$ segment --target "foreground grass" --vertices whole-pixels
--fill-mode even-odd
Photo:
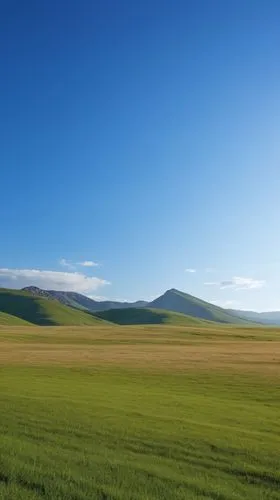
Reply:
[[[280,499],[280,477],[279,468],[280,430],[279,347],[277,330],[223,329],[219,331],[159,328],[70,329],[37,329],[33,328],[0,329],[0,425],[0,499],[47,499],[51,500],[196,499]],[[259,360],[259,349],[265,353],[265,363]],[[65,351],[76,355],[64,356]],[[244,363],[244,351],[248,354]]]

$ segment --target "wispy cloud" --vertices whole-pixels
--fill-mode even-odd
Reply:
[[[60,266],[65,267],[69,269],[74,270],[75,268],[75,267],[72,262],[64,258],[61,258],[59,261]]]
[[[85,267],[98,267],[99,265],[99,264],[93,261],[89,260],[84,260],[86,261],[78,262],[77,261],[77,265]]]
[[[88,267],[98,267],[99,265],[98,263],[91,260],[85,260],[80,262],[76,262],[74,263],[71,261],[64,258],[62,258],[59,260],[59,264],[63,267],[65,267],[71,270],[75,270],[77,266]]]
[[[31,285],[37,286],[44,289],[53,289],[61,291],[73,291],[85,293],[94,291],[105,285],[111,284],[106,280],[95,277],[89,277],[81,273],[75,272],[61,272],[45,270],[31,269],[16,269],[0,268],[0,287],[16,288],[16,289]]]
[[[186,271],[184,272],[191,273],[196,273],[196,269],[192,268],[188,268],[184,270]]]
[[[234,277],[229,280],[225,280],[218,282],[205,282],[204,285],[209,286],[217,286],[221,289],[230,288],[237,290],[242,290],[259,289],[265,286],[266,282],[265,280],[259,280],[251,278],[243,277],[236,277],[238,276]]]

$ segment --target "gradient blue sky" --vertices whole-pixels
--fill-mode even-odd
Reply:
[[[0,286],[18,287],[30,284],[54,288],[73,289],[90,295],[129,300],[154,297],[168,288],[175,287],[221,305],[260,310],[280,309],[280,56],[280,0],[111,1],[16,1],[0,2],[0,55],[1,59],[0,98],[1,120],[0,124],[1,196]],[[93,261],[97,266],[84,265],[84,261]]]

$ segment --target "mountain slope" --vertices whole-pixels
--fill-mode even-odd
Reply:
[[[55,299],[56,304],[60,303],[68,307],[75,308],[77,313],[79,309],[85,312],[90,312],[94,314],[98,312],[120,309],[125,311],[126,315],[129,308],[135,309],[146,308],[177,312],[192,317],[210,321],[234,324],[250,324],[253,322],[261,322],[258,318],[247,316],[238,311],[232,312],[175,289],[169,290],[153,301],[149,303],[144,301],[140,301],[132,303],[112,301],[96,301],[79,293],[50,290],[43,290],[34,286],[30,286],[22,290],[30,294],[35,298],[43,300],[46,302],[53,302]]]
[[[187,315],[205,320],[208,320],[216,322],[238,324],[248,324],[250,321],[232,314],[217,306],[175,289],[170,289],[161,296],[150,303],[149,303],[148,307],[167,310],[181,313]]]
[[[105,320],[122,325],[151,324],[165,324],[182,326],[197,325],[201,325],[206,324],[206,322],[197,318],[174,312],[147,308],[129,308],[125,309],[113,309],[96,313],[97,316]]]
[[[9,313],[0,312],[0,326],[4,325],[13,326],[27,325],[31,325],[31,323],[24,320],[15,316],[8,314]]]
[[[49,300],[32,295],[27,292],[17,290],[5,289],[0,289],[0,311],[20,318],[34,324],[41,325],[93,325],[102,322],[101,319],[82,311],[65,306],[54,300]]]
[[[143,307],[148,303],[144,301],[133,302],[135,303],[112,301],[97,301],[78,293],[74,292],[61,291],[49,290],[43,290],[34,286],[25,287],[25,288],[22,290],[30,293],[35,296],[43,297],[49,299],[55,299],[65,305],[79,309],[86,310],[93,312],[107,310],[111,309],[135,307]]]
[[[271,325],[280,325],[280,311],[262,312],[249,311],[237,310],[229,309],[226,311],[233,315],[237,316],[241,316],[251,321],[253,321],[264,324]]]

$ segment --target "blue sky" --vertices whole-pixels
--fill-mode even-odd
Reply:
[[[259,310],[280,309],[280,164],[280,57],[280,2],[271,0],[134,1],[16,1],[1,4],[0,49],[1,64],[0,95],[1,122],[0,127],[1,199],[0,285],[14,287],[35,284],[48,288],[73,289],[93,296],[123,299],[152,298],[172,286],[222,305]]]

